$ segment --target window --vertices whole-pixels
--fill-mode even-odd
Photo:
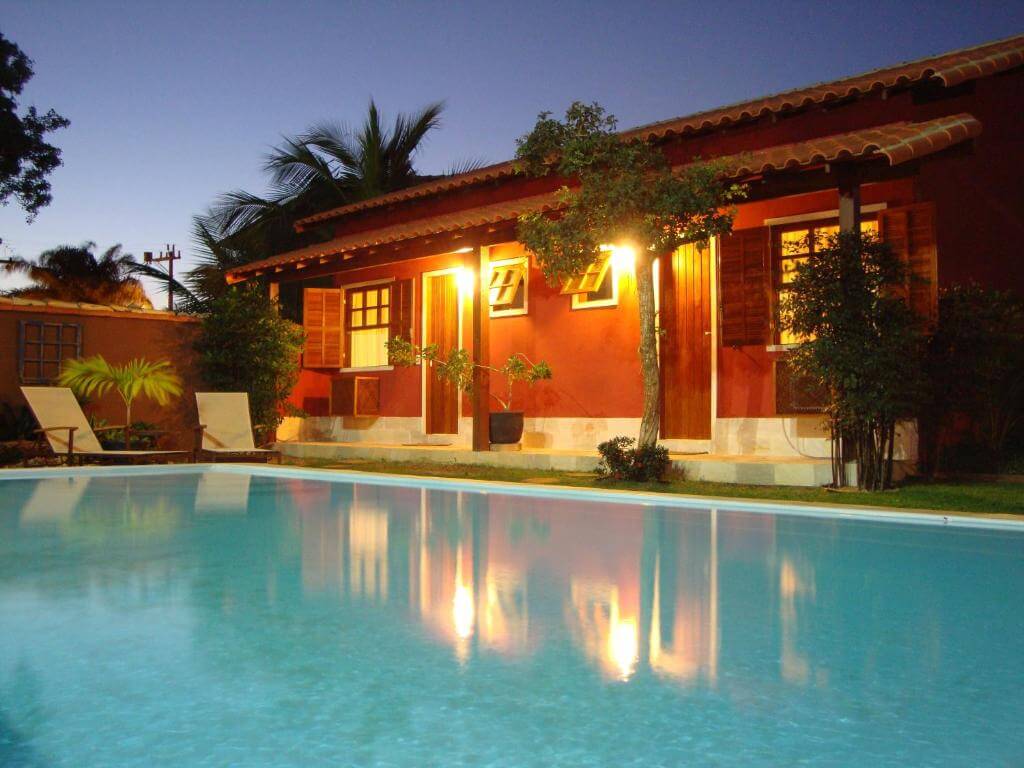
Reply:
[[[568,294],[572,296],[572,309],[578,309],[617,306],[618,300],[618,289],[615,271],[612,265],[611,248],[601,248],[605,253],[600,258],[588,266],[583,273],[571,277],[563,282],[561,293],[564,295]]]
[[[781,345],[798,344],[804,339],[783,328],[781,308],[782,302],[789,292],[788,285],[793,281],[798,265],[804,263],[813,252],[839,233],[839,225],[833,220],[820,223],[804,223],[780,228],[776,233],[774,251],[776,255],[775,283],[776,303],[776,342]],[[878,227],[876,219],[864,219],[861,223],[861,232],[877,235]]]
[[[59,375],[63,361],[81,356],[82,330],[80,324],[50,323],[39,321],[21,321],[19,325],[19,375],[22,384],[49,384]]]
[[[378,367],[388,365],[387,345],[391,318],[391,283],[346,288],[345,328],[347,335],[348,367],[357,368]]]
[[[524,257],[494,261],[490,263],[489,300],[491,317],[501,317],[527,314],[528,270],[528,258]]]

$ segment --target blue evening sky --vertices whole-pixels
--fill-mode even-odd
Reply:
[[[599,101],[628,127],[1024,32],[1024,4],[1021,0],[861,2],[386,2],[53,2],[0,0],[0,29],[34,60],[36,73],[21,102],[59,110],[73,125],[52,138],[63,150],[64,165],[52,175],[54,201],[29,225],[15,204],[0,209],[0,237],[14,253],[28,257],[56,244],[95,240],[101,249],[119,242],[136,255],[175,241],[188,256],[190,216],[203,210],[219,193],[237,187],[263,192],[262,158],[270,144],[321,119],[359,122],[371,95],[387,114],[417,108],[433,100],[447,100],[443,127],[430,138],[416,165],[424,172],[441,172],[458,158],[504,161],[540,110],[561,111],[572,99]]]

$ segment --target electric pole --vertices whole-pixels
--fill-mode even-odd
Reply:
[[[154,256],[153,252],[144,252],[144,261],[147,264],[160,263],[166,263],[167,278],[168,310],[173,312],[173,290],[174,262],[181,259],[180,251],[172,244],[167,244],[164,251],[159,252],[159,255]]]

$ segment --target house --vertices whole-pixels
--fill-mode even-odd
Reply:
[[[190,383],[196,380],[192,344],[199,326],[197,318],[153,309],[53,300],[0,297],[0,398],[0,402],[16,409],[26,405],[19,387],[54,384],[64,360],[100,354],[111,363],[122,364],[136,357],[170,360],[186,384],[186,391],[174,404],[162,408],[146,398],[139,398],[133,409],[133,417],[156,425],[169,433],[161,444],[169,448],[191,449],[196,416]],[[118,394],[111,392],[101,397],[93,398],[87,408],[89,415],[103,420],[109,425],[123,425],[125,411]]]
[[[1024,290],[1024,190],[1018,179],[1024,166],[1024,35],[625,131],[622,136],[653,141],[677,167],[701,158],[733,158],[731,178],[748,183],[750,196],[739,208],[732,235],[660,256],[656,270],[663,386],[661,440],[673,450],[731,455],[828,457],[829,446],[814,399],[791,374],[786,362],[789,339],[778,327],[778,302],[798,255],[783,246],[812,234],[859,227],[877,231],[908,263],[918,278],[909,288],[914,307],[934,315],[938,287],[969,281]],[[561,286],[547,285],[535,261],[516,240],[516,218],[525,212],[554,210],[560,180],[519,176],[509,161],[318,213],[296,223],[299,232],[319,234],[321,242],[234,269],[229,280],[265,279],[286,314],[304,325],[308,335],[301,378],[292,400],[309,415],[289,428],[303,440],[393,444],[450,443],[487,451],[487,396],[461,394],[424,368],[392,368],[384,346],[390,336],[406,335],[418,343],[470,349],[475,360],[500,364],[513,351],[550,362],[555,378],[515,393],[527,419],[523,448],[590,449],[613,435],[637,433],[642,407],[635,283],[628,249],[614,247],[584,275]],[[912,459],[916,441],[910,424],[901,429],[901,454]]]

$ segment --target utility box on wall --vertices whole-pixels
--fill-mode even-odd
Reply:
[[[376,416],[380,415],[380,377],[361,376],[339,377],[332,379],[331,391],[330,412],[332,416],[353,416],[357,417]]]

